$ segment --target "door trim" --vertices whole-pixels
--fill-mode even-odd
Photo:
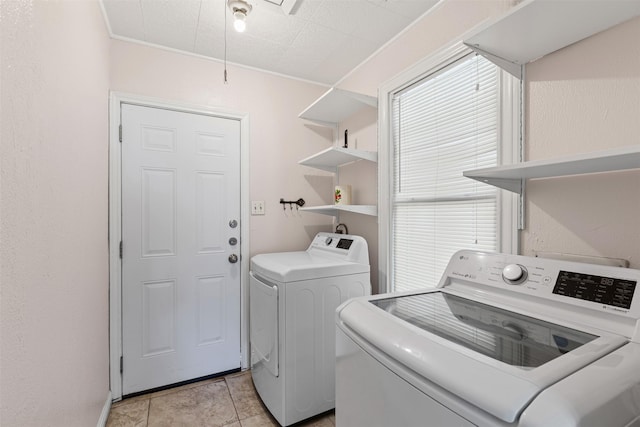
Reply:
[[[233,111],[171,101],[137,95],[111,91],[109,97],[109,254],[109,293],[110,387],[112,399],[116,401],[122,399],[122,377],[120,371],[120,359],[122,355],[122,298],[121,289],[122,267],[119,255],[119,244],[122,238],[121,171],[121,145],[119,141],[119,128],[121,121],[121,104],[125,103],[189,113],[200,114],[240,121],[240,205],[241,210],[240,225],[241,242],[240,247],[240,345],[239,354],[242,370],[247,369],[249,365],[248,296],[250,247],[249,232],[250,228],[249,203],[249,118],[248,114]]]

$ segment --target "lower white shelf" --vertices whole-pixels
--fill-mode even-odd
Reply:
[[[375,205],[323,205],[325,206],[306,207],[300,208],[301,211],[305,211],[317,213],[326,215],[337,216],[341,212],[349,212],[372,216],[377,216],[377,209]]]
[[[633,145],[607,150],[580,154],[558,159],[529,161],[518,164],[466,171],[462,172],[464,176],[476,180],[517,193],[522,194],[524,180],[528,179],[558,177],[572,175],[620,171],[640,168],[640,145]]]

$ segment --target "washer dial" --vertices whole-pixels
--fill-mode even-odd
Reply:
[[[527,278],[527,271],[525,267],[521,265],[517,264],[510,264],[503,268],[502,274],[503,279],[506,283],[514,285],[520,284],[524,282]]]

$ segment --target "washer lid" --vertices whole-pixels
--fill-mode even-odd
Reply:
[[[349,334],[354,335],[422,377],[506,422],[515,422],[524,409],[540,392],[628,342],[624,337],[608,334],[591,334],[450,294],[444,291],[433,291],[414,295],[355,298],[338,309],[338,326]]]
[[[362,273],[369,273],[369,265],[345,261],[340,259],[322,256],[318,254],[312,254],[305,251],[303,252],[289,252],[262,254],[252,257],[251,262],[251,270],[256,274],[270,280],[281,283],[295,281],[355,274]]]

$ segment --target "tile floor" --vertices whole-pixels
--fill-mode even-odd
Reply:
[[[246,371],[170,389],[126,399],[113,404],[107,423],[107,427],[217,427],[279,427],[278,423],[270,414],[256,393],[251,377],[250,372]],[[300,423],[300,427],[332,427],[336,424],[333,411]]]

